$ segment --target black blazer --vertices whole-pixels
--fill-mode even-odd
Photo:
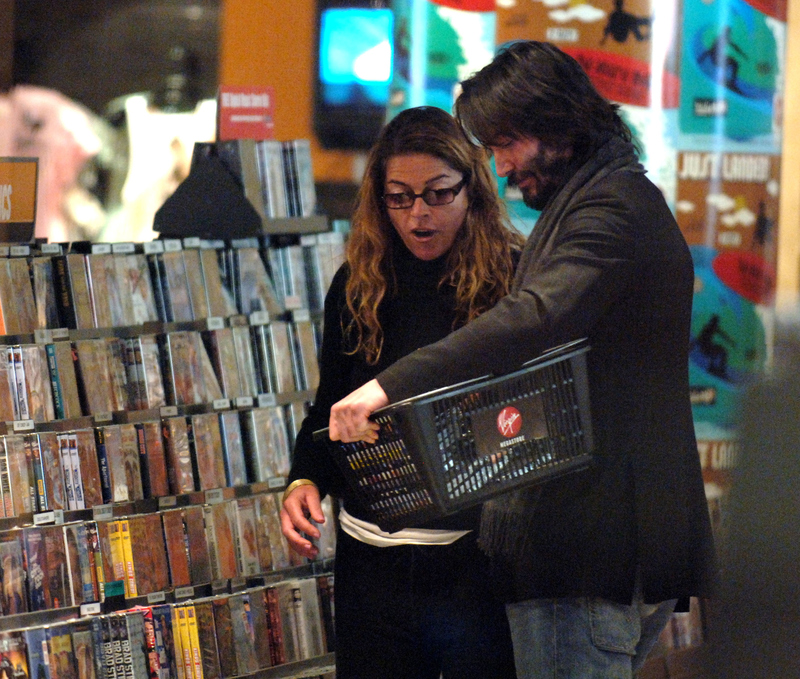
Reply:
[[[630,603],[636,575],[640,569],[646,602],[708,595],[713,577],[713,546],[689,399],[688,357],[694,274],[689,250],[660,191],[645,176],[631,145],[615,137],[587,161],[544,209],[524,249],[511,293],[492,309],[450,336],[395,363],[376,377],[392,402],[489,372],[501,375],[551,347],[586,336],[589,340],[588,368],[597,463],[591,470],[545,483],[531,526],[524,555],[510,565],[509,598],[514,600],[587,595]]]

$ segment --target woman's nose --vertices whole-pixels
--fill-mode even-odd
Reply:
[[[411,214],[415,216],[425,214],[428,210],[428,205],[424,201],[421,196],[417,196],[414,201],[412,205],[409,209]]]

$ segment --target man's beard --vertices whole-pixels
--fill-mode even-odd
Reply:
[[[529,160],[526,166],[520,171],[511,173],[508,177],[508,186],[516,186],[528,176],[534,176],[536,183],[536,193],[532,195],[528,190],[520,188],[523,198],[523,202],[529,207],[535,210],[541,211],[552,197],[560,190],[569,178],[571,174],[572,156],[568,153],[555,154],[548,158],[544,153],[540,152]]]

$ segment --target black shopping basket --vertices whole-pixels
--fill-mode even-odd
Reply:
[[[483,501],[505,491],[540,482],[589,465],[593,448],[586,367],[587,343],[583,340],[553,349],[505,376],[483,378],[434,391],[390,405],[373,413],[372,419],[381,425],[377,442],[327,442],[342,472],[371,514],[370,519],[382,529],[390,532],[438,518]],[[327,429],[315,433],[315,438],[327,437]]]

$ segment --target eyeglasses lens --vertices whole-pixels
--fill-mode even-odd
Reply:
[[[452,187],[440,189],[429,189],[419,194],[415,194],[409,191],[400,193],[388,193],[383,195],[384,202],[389,209],[404,209],[412,207],[417,198],[421,198],[427,205],[432,207],[446,205],[452,203],[467,181],[463,180]]]

